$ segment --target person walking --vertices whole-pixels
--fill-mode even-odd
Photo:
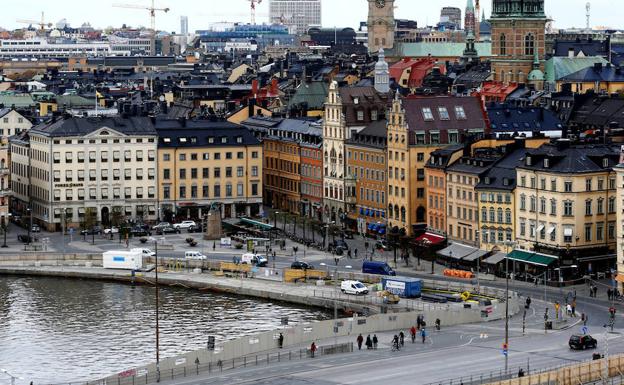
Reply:
[[[399,339],[401,347],[405,346],[404,345],[404,340],[405,336],[403,331],[400,331],[399,335]]]
[[[573,317],[576,317],[575,308],[576,310],[576,299],[574,299],[572,300],[571,309],[571,313]]]
[[[530,308],[531,300],[530,296],[527,296],[526,301],[525,300],[526,305],[525,308],[528,309]]]
[[[612,289],[610,288],[608,288],[607,291],[608,300],[611,300],[612,298]]]
[[[373,349],[373,343],[369,333],[366,339],[366,344],[367,350],[369,350]]]
[[[373,345],[373,349],[377,349],[378,342],[378,338],[377,338],[376,334],[374,334],[372,340]]]
[[[213,242],[213,251],[217,250],[216,249],[216,242]]]
[[[282,333],[280,333],[278,339],[278,345],[280,349],[283,347],[284,337]]]
[[[363,343],[363,339],[364,341],[362,334],[359,334],[356,340],[356,342],[357,340],[358,350],[362,350],[361,349]]]
[[[416,327],[414,326],[413,325],[410,329],[410,331],[412,343],[415,343],[416,335]]]
[[[597,291],[598,289],[596,285],[594,285],[593,290],[593,297],[596,298],[597,296]]]
[[[354,256],[356,260],[358,257],[358,250],[356,247],[354,250]]]
[[[315,352],[317,349],[315,342],[312,342],[310,349],[311,354],[311,358],[314,358],[315,354]]]
[[[420,333],[422,338],[422,342],[424,345],[426,338],[426,331],[424,327],[420,330],[422,331]]]

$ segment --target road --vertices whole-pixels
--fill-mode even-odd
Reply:
[[[340,355],[278,363],[267,366],[246,368],[223,372],[218,375],[191,377],[167,383],[188,385],[211,384],[327,384],[376,384],[384,383],[401,384],[424,384],[451,379],[457,385],[462,375],[465,382],[469,377],[489,379],[490,372],[494,376],[504,370],[504,357],[502,353],[502,344],[504,340],[504,320],[488,323],[457,326],[432,333],[425,344],[407,342],[403,350],[399,352],[391,352],[388,345],[393,335],[384,333],[378,335],[381,342],[378,350],[364,350]],[[579,318],[570,318],[568,330],[544,332],[541,308],[547,304],[541,301],[534,301],[536,306],[528,310],[525,320],[525,336],[522,329],[522,314],[510,320],[510,348],[508,365],[510,372],[516,373],[520,367],[530,373],[535,370],[573,364],[590,359],[593,351],[571,351],[567,344],[570,334],[579,333],[582,326]],[[606,334],[600,322],[589,322],[587,326],[598,342],[597,352],[604,353],[608,341],[610,354],[624,352],[620,330]]]

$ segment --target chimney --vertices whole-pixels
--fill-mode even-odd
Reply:
[[[514,140],[515,148],[518,149],[522,149],[526,148],[526,138],[522,137],[515,137]]]
[[[254,98],[248,100],[248,109],[249,109],[248,113],[249,117],[251,117],[255,116],[255,113],[256,99]]]
[[[573,47],[570,47],[568,50],[568,58],[574,58],[575,54],[575,51]]]
[[[273,78],[271,84],[271,94],[273,95],[277,95],[278,93],[278,80],[277,78]]]
[[[259,80],[256,79],[252,80],[252,94],[254,98],[255,98],[258,92],[258,81]]]
[[[571,147],[571,141],[568,139],[558,139],[556,142],[556,146],[559,151],[562,151]]]
[[[181,126],[181,128],[186,128],[187,124],[186,125],[187,121],[186,117],[181,117],[179,118],[178,119],[178,120]]]
[[[594,71],[597,72],[601,72],[602,70],[602,63],[595,63],[594,66]]]

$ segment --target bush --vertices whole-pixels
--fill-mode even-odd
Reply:
[[[241,244],[236,244],[235,247],[237,249],[242,249],[243,247],[243,245]]]

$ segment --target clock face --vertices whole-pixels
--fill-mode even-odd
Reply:
[[[375,5],[379,8],[383,8],[385,5],[386,1],[384,0],[375,0]]]

